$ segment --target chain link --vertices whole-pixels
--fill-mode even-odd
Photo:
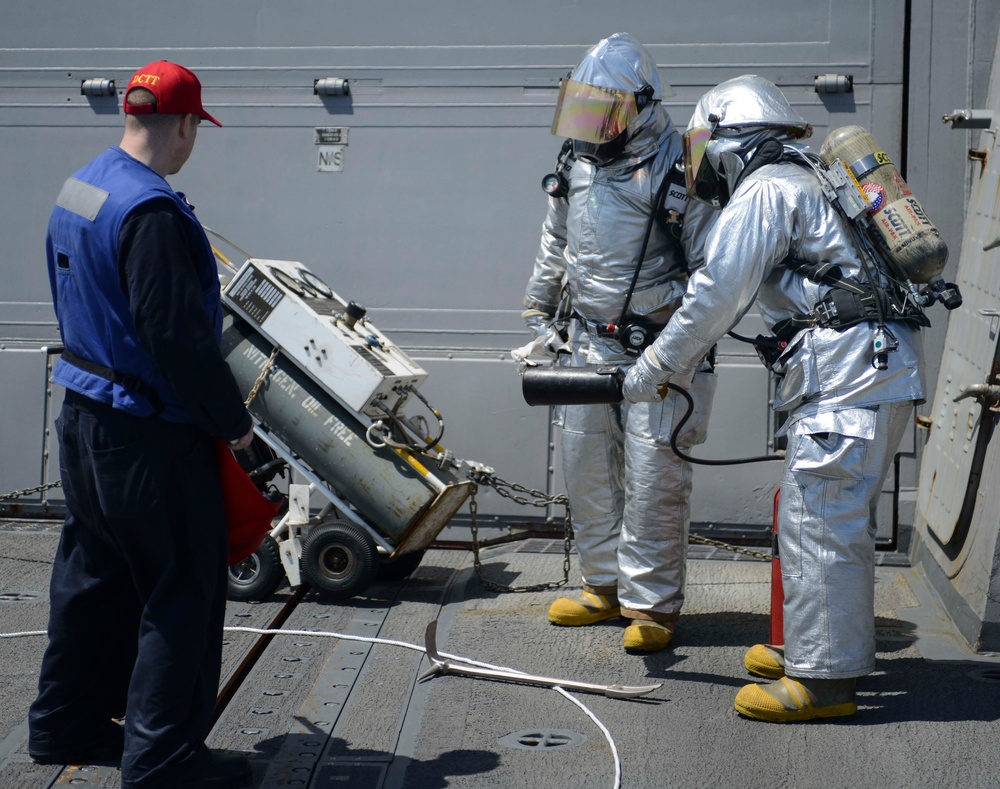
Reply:
[[[549,496],[543,492],[505,481],[488,472],[476,470],[469,472],[468,476],[475,483],[470,498],[470,508],[474,566],[481,585],[488,590],[500,592],[530,592],[557,589],[567,584],[569,580],[572,533],[572,522],[569,501],[567,495]],[[521,587],[508,586],[486,579],[483,573],[478,535],[478,504],[476,499],[477,485],[484,485],[493,489],[500,495],[524,506],[545,507],[552,505],[564,506],[563,557],[563,578],[558,581],[547,582]],[[528,494],[526,496],[515,495],[518,493]]]
[[[770,561],[773,557],[769,554],[736,546],[720,541],[696,535],[689,535],[689,543],[703,544],[739,554],[752,558],[766,561]]]
[[[61,486],[61,479],[57,481],[37,486],[14,491],[0,495],[0,501],[5,501],[40,492]]]
[[[279,346],[275,346],[263,367],[260,374],[251,388],[245,400],[245,406],[249,406],[256,396],[269,375],[280,350]]]
[[[488,472],[476,470],[468,473],[468,477],[475,483],[470,499],[471,528],[475,570],[482,586],[492,591],[505,592],[529,592],[560,588],[568,583],[569,576],[572,533],[571,511],[567,495],[549,496],[540,491],[505,481]],[[565,507],[564,530],[564,553],[563,570],[564,576],[562,580],[521,587],[506,586],[486,579],[483,574],[477,523],[478,507],[476,496],[478,485],[490,487],[500,495],[524,506],[546,507],[552,504]],[[689,535],[689,543],[706,545],[763,561],[771,561],[771,555],[697,535]]]

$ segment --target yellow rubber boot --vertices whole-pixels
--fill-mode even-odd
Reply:
[[[772,679],[781,679],[785,674],[784,647],[780,646],[759,644],[752,646],[744,655],[744,665],[747,671],[756,675]]]
[[[855,714],[857,710],[854,678],[831,680],[786,677],[767,685],[750,684],[744,687],[737,694],[734,705],[737,712],[754,719],[778,723],[799,722],[823,718],[843,717]]]
[[[646,652],[652,652],[659,651],[667,647],[671,642],[674,630],[674,623],[637,620],[633,620],[624,632],[624,649]]]
[[[554,624],[565,626],[582,626],[592,624],[618,616],[620,612],[620,606],[616,595],[603,595],[585,591],[573,598],[559,598],[551,604],[548,613],[549,620]]]

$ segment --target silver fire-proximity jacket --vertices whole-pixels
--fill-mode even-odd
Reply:
[[[674,621],[682,610],[692,471],[669,447],[670,432],[684,410],[662,401],[655,403],[565,406],[562,410],[562,459],[584,585],[590,592],[617,595],[625,618]],[[624,149],[599,166],[579,156],[569,171],[566,197],[550,197],[538,255],[525,293],[526,319],[532,311],[555,315],[565,286],[575,316],[571,363],[575,366],[632,363],[621,344],[607,333],[608,324],[618,324],[636,268],[656,194],[682,156],[681,138],[659,101],[652,101],[629,122]],[[687,273],[678,242],[680,227],[657,219],[652,224],[647,248],[626,316],[644,323],[654,332],[663,326],[685,292]],[[662,94],[654,59],[630,35],[617,33],[591,49],[571,76],[580,83],[628,91],[652,87],[654,100]],[[699,406],[677,441],[686,448],[704,442],[716,376],[699,373],[691,387]]]
[[[635,121],[636,129],[621,158],[603,167],[576,160],[569,176],[569,192],[565,198],[550,197],[534,271],[526,289],[524,306],[554,315],[560,302],[564,274],[568,279],[568,292],[573,311],[589,323],[605,326],[618,321],[635,268],[655,194],[672,167],[681,157],[680,135],[658,102],[647,107]],[[678,300],[685,290],[686,272],[670,227],[657,220],[653,225],[644,262],[630,303],[629,315],[646,316]]]
[[[812,281],[782,264],[790,256],[809,263],[829,261],[839,266],[845,277],[860,276],[860,263],[843,220],[823,194],[817,176],[805,166],[786,160],[760,168],[744,180],[718,217],[705,242],[705,257],[709,264],[694,273],[682,305],[652,347],[665,367],[677,373],[691,372],[710,347],[738,322],[755,303],[768,327],[797,314],[808,314],[831,286]],[[774,369],[779,378],[774,410],[805,414],[923,398],[920,374],[921,349],[916,331],[907,324],[892,321],[887,325],[899,341],[898,349],[889,355],[889,370],[881,371],[873,368],[873,324],[866,322],[841,330],[817,327],[800,332],[792,339]]]
[[[771,368],[779,376],[773,409],[789,413],[783,428],[788,436],[778,510],[778,535],[784,597],[785,672],[788,676],[835,679],[869,674],[875,663],[874,600],[875,509],[892,457],[907,426],[913,402],[923,399],[919,330],[897,319],[885,323],[899,345],[888,356],[888,369],[876,369],[874,342],[878,326],[871,320],[840,329],[815,325],[796,332]],[[797,274],[785,261],[834,264],[844,277],[870,281],[850,235],[853,230],[824,195],[819,176],[787,145],[767,164],[743,173],[756,149],[770,135],[779,140],[788,131],[807,127],[774,84],[750,74],[719,85],[701,99],[686,135],[691,152],[701,123],[713,124],[704,158],[731,191],[704,244],[705,264],[692,275],[683,303],[646,353],[655,357],[646,366],[659,376],[690,371],[707,350],[756,305],[765,323],[771,328],[783,320],[809,314],[832,287]],[[689,173],[706,173],[707,186],[713,174],[689,165]]]

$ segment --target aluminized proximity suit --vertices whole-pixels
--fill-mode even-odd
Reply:
[[[674,425],[684,413],[683,403],[671,401],[656,403],[566,406],[562,412],[562,447],[563,467],[585,590],[605,595],[618,595],[623,617],[671,623],[682,609],[692,470],[670,449],[669,438]],[[631,364],[621,344],[607,333],[606,326],[618,323],[635,270],[656,192],[681,156],[680,136],[658,101],[647,106],[630,125],[628,141],[619,157],[601,167],[577,158],[568,177],[568,195],[550,198],[539,250],[524,301],[527,308],[554,315],[565,283],[575,320],[572,365]],[[655,221],[628,312],[660,329],[685,292],[687,272],[671,226]],[[707,371],[694,377],[692,392],[698,407],[677,443],[686,448],[704,442],[716,377]],[[594,58],[587,78],[600,84],[629,84],[637,75],[606,73],[617,65],[611,58]],[[659,79],[654,72],[638,76],[659,91]]]
[[[875,505],[890,463],[907,425],[913,402],[922,399],[920,340],[916,329],[898,320],[886,324],[898,340],[898,349],[888,355],[888,370],[877,370],[872,365],[875,322],[866,321],[841,330],[817,326],[797,332],[772,368],[779,377],[774,409],[788,414],[784,427],[788,440],[779,508],[779,540],[784,592],[785,673],[796,678],[843,679],[871,673],[875,663],[874,596]],[[831,288],[792,271],[783,261],[792,258],[810,263],[828,261],[840,267],[844,276],[859,276],[860,262],[845,222],[823,194],[818,176],[787,149],[777,161],[760,167],[732,186],[732,194],[705,241],[705,265],[693,274],[682,304],[650,350],[653,364],[676,375],[693,370],[708,348],[734,326],[755,303],[768,327],[796,314],[807,314]],[[744,151],[744,164],[754,151]]]

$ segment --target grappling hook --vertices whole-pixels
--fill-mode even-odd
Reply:
[[[419,677],[420,681],[441,674],[454,674],[554,688],[558,687],[568,691],[599,693],[607,697],[624,699],[642,696],[661,687],[662,683],[644,686],[605,685],[577,682],[498,669],[492,669],[470,666],[450,661],[439,654],[436,645],[436,620],[428,624],[425,634],[425,646],[427,655],[432,664],[430,668]]]

